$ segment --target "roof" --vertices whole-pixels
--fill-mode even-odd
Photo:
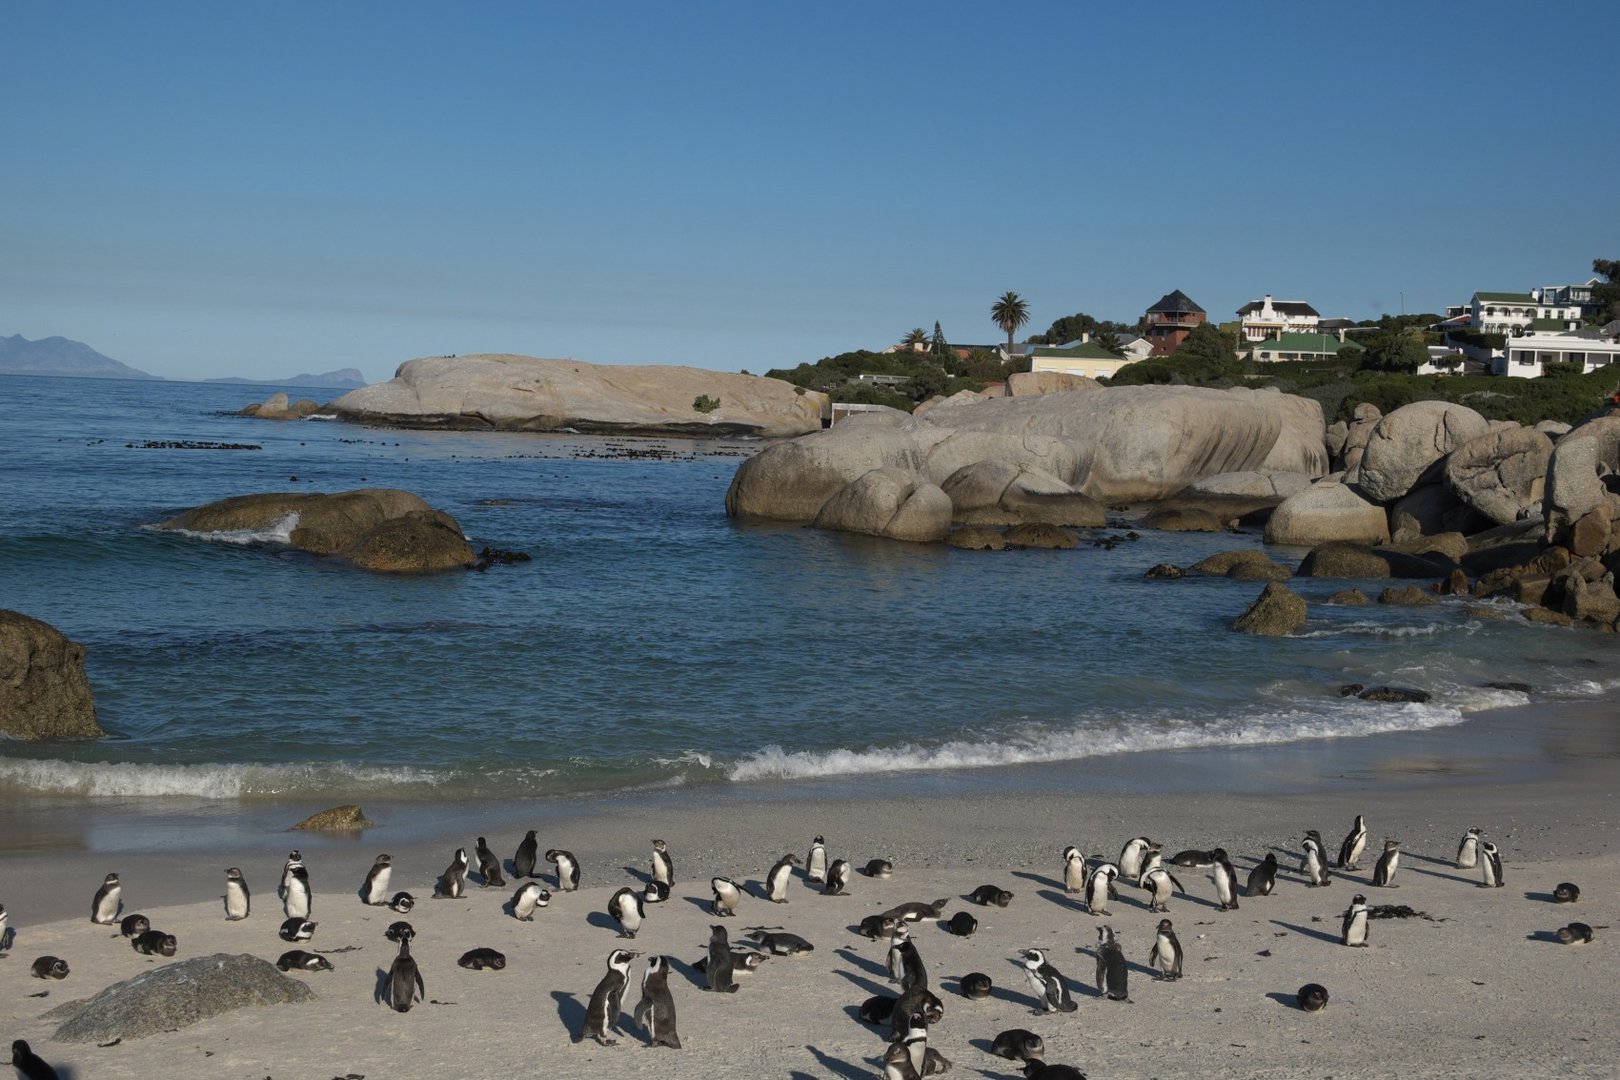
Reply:
[[[1570,320],[1550,318],[1535,318],[1530,321],[1530,326],[1533,331],[1559,331],[1567,329]]]
[[[1045,357],[1071,359],[1104,360],[1121,360],[1121,357],[1092,342],[1088,342],[1071,348],[1062,348],[1047,346],[1036,346],[1031,352],[1032,359]]]
[[[1475,299],[1486,302],[1534,305],[1538,302],[1529,293],[1517,292],[1495,292],[1479,291],[1474,294]]]
[[[1259,342],[1255,345],[1256,351],[1314,353],[1336,353],[1347,350],[1364,351],[1364,347],[1355,341],[1341,342],[1332,334],[1283,333],[1278,339]]]
[[[1148,312],[1186,313],[1194,313],[1207,314],[1204,309],[1191,300],[1185,293],[1178,289],[1165,295],[1156,303],[1147,309]]]
[[[1294,301],[1272,300],[1271,305],[1276,312],[1286,315],[1303,316],[1318,316],[1319,312],[1306,302]],[[1249,302],[1236,312],[1240,315],[1248,315],[1262,310],[1266,304],[1263,300]]]

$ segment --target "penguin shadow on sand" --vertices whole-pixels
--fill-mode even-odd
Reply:
[[[706,899],[700,896],[687,896],[683,898],[690,904],[696,906],[707,915],[713,916],[713,903],[711,899]]]
[[[1322,930],[1296,924],[1288,923],[1278,919],[1271,919],[1271,923],[1282,928],[1307,937],[1337,945],[1341,944],[1341,936]]]
[[[1010,876],[1033,882],[1037,884],[1061,891],[1065,888],[1063,883],[1057,879],[1038,873],[1026,871],[1012,871]]]
[[[1291,1010],[1303,1013],[1305,1010],[1299,1006],[1299,991],[1293,992],[1272,992],[1264,995],[1269,999]]]
[[[900,991],[899,987],[892,984],[880,983],[864,976],[844,969],[835,969],[836,973],[849,981],[858,989],[870,996],[885,995],[892,997],[898,997]],[[859,1005],[850,1007],[849,1014],[859,1021]]]
[[[885,963],[869,959],[847,947],[841,947],[834,950],[835,954],[844,959],[857,969],[867,974],[876,976],[884,980],[888,980],[889,972]]]
[[[846,1080],[868,1080],[873,1075],[871,1067],[865,1063],[852,1063],[833,1057],[814,1046],[807,1045],[806,1049],[815,1056],[821,1072],[816,1074],[795,1070],[789,1073],[790,1080],[819,1080],[826,1076],[842,1077]]]
[[[391,985],[391,971],[378,967],[375,972],[376,978],[374,989],[374,1002],[380,1004],[387,1004]]]
[[[583,1030],[587,1014],[586,1006],[571,991],[551,991],[551,996],[556,1003],[559,1021],[571,1037]]]
[[[1126,963],[1128,971],[1153,980],[1157,980],[1160,973],[1152,968],[1127,958]],[[1088,973],[1095,970],[1095,962],[1097,958],[1097,952],[1095,948],[1081,946],[1075,949],[1076,954],[1087,958],[1092,962],[1087,968]],[[1074,980],[1081,982],[1083,991],[1087,996],[1102,997],[1104,992],[1096,990],[1094,982],[1088,983],[1083,980]]]
[[[1079,893],[1073,894],[1065,893],[1060,887],[1056,889],[1043,888],[1037,891],[1037,895],[1063,909],[1080,914],[1085,914],[1087,909],[1084,900],[1084,895]]]
[[[612,916],[605,912],[599,911],[592,911],[586,915],[586,921],[589,926],[620,931],[620,925]]]
[[[1562,944],[1554,931],[1536,931],[1526,935],[1526,940],[1542,943],[1558,944]]]
[[[1025,1075],[1021,1071],[1009,1072],[1002,1072],[992,1071],[988,1068],[980,1068],[978,1075],[990,1077],[994,1080],[1020,1080]],[[999,1059],[999,1055],[995,1054],[993,1040],[984,1038],[968,1039],[968,1045],[986,1054]]]
[[[1550,892],[1540,892],[1528,891],[1522,894],[1525,899],[1535,902],[1549,903],[1556,903],[1556,896]],[[0,945],[0,948],[9,948],[9,945]],[[7,933],[12,932],[8,929]]]
[[[695,968],[692,964],[675,957],[666,954],[666,961],[671,969],[682,975],[691,985],[699,989],[707,989],[709,984],[706,975]]]
[[[644,888],[646,884],[650,883],[652,879],[652,875],[646,870],[627,865],[622,867],[626,874],[636,881],[636,883]]]

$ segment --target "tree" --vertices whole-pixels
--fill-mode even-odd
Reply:
[[[1620,318],[1620,260],[1594,259],[1592,265],[1593,271],[1609,280],[1593,286],[1592,307],[1593,314],[1587,319],[1590,324],[1600,326]]]
[[[942,361],[952,352],[943,334],[940,322],[936,320],[934,331],[929,351],[931,355]]]
[[[920,351],[918,347],[926,343],[928,339],[926,332],[920,327],[916,327],[907,333],[901,341],[902,345],[914,351]]]
[[[1412,326],[1396,332],[1382,331],[1370,335],[1366,345],[1366,352],[1361,365],[1362,369],[1413,374],[1429,357],[1421,331]]]
[[[991,309],[992,320],[1006,333],[1008,350],[1010,353],[1014,343],[1014,335],[1029,321],[1028,304],[1016,292],[1008,291],[994,302]]]
[[[1116,331],[1110,328],[1101,328],[1093,338],[1093,344],[1117,356],[1124,356]]]
[[[1173,353],[1174,359],[1195,364],[1206,369],[1209,375],[1234,373],[1238,367],[1236,335],[1207,322],[1194,327]]]

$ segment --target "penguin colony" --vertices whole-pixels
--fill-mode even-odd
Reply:
[[[979,923],[965,911],[945,919],[950,898],[900,903],[851,927],[863,937],[887,941],[886,973],[898,992],[868,998],[858,1009],[860,1020],[881,1028],[891,1040],[878,1073],[887,1080],[911,1080],[946,1071],[952,1063],[928,1043],[930,1029],[945,1016],[913,929],[930,920],[956,936],[972,936]],[[1126,842],[1117,860],[1085,856],[1074,845],[1063,850],[1057,871],[1075,911],[1106,918],[1122,881],[1146,895],[1140,905],[1161,914],[1186,887],[1165,869],[1161,843],[1138,836]],[[824,837],[816,836],[805,859],[786,853],[764,875],[756,890],[725,876],[709,879],[711,915],[732,918],[745,903],[787,904],[796,867],[811,894],[846,896],[851,887],[849,861],[828,859]],[[757,971],[769,957],[790,957],[815,950],[812,943],[780,927],[744,927],[734,942],[725,924],[714,924],[704,953],[691,962],[706,991],[732,995],[740,990],[738,976]],[[624,1012],[639,952],[614,947],[572,1038],[609,1046],[624,1034]],[[643,960],[632,1018],[647,1045],[681,1049],[675,997],[668,979],[675,958],[653,955]],[[123,883],[117,873],[108,873],[90,901],[90,919],[96,925],[115,926],[138,953],[167,957],[178,955],[179,941],[137,913],[124,915]],[[613,893],[607,911],[624,939],[632,939],[648,916],[648,904],[668,900],[676,881],[672,856],[664,840],[655,840],[643,889],[624,887]],[[1034,1014],[1078,1012],[1071,981],[1053,961],[1070,952],[1029,947],[1002,957],[1021,967]],[[426,979],[410,949],[416,932],[408,921],[395,921],[382,935],[398,949],[378,989],[378,1000],[401,1014],[426,998]],[[298,850],[290,852],[277,887],[282,941],[304,944],[317,936],[311,875]],[[509,866],[519,884],[502,909],[517,921],[532,921],[554,898],[536,877],[539,854],[535,830],[528,831]],[[1096,992],[1101,1001],[1129,1003],[1129,958],[1112,925],[1099,924],[1093,949]],[[1042,1037],[1020,1028],[995,1034],[990,1053],[1023,1063],[1025,1076],[1058,1080],[1085,1075],[1071,1066],[1047,1063]],[[1226,850],[1185,850],[1170,858],[1172,866],[1208,869],[1216,906],[1222,912],[1238,910],[1239,878]],[[1475,827],[1459,842],[1455,867],[1480,870],[1480,888],[1504,887],[1502,852]],[[409,892],[390,892],[394,861],[381,853],[357,889],[360,902],[405,915],[416,904]],[[1143,957],[1156,982],[1172,982],[1183,976],[1184,953],[1170,918],[1162,918]],[[1339,917],[1339,944],[1353,948],[1369,948],[1378,908],[1357,892]],[[1322,836],[1306,829],[1298,841],[1300,875],[1311,889],[1333,885]],[[252,893],[240,867],[225,870],[224,919],[242,923],[252,915]],[[474,859],[460,847],[434,885],[433,898],[464,898]],[[1373,889],[1398,889],[1401,841],[1388,838],[1366,882]],[[560,893],[578,890],[582,866],[571,852],[553,848],[544,853]],[[1269,850],[1250,870],[1243,896],[1268,897],[1277,886],[1278,858]],[[1369,833],[1360,814],[1339,850],[1336,867],[1341,873],[1358,871]],[[317,949],[283,952],[275,963],[284,972],[316,973],[333,970],[333,963]],[[478,888],[506,887],[501,864],[482,836],[475,847]],[[457,964],[472,971],[504,971],[507,957],[492,948],[466,950]],[[982,908],[1006,908],[1015,895],[998,885],[986,883],[962,898]],[[991,996],[994,981],[982,972],[957,977],[956,990],[969,1001]],[[17,1041],[12,1058],[24,1075],[56,1075],[24,1042]],[[1588,945],[1601,928],[1573,921],[1549,936],[1564,944]],[[1312,982],[1299,988],[1294,998],[1303,1012],[1321,1011],[1330,999],[1328,989]],[[70,977],[67,960],[43,955],[31,964],[33,977],[55,981]],[[869,878],[888,881],[896,874],[891,860],[873,859],[861,871]],[[1563,881],[1551,895],[1558,905],[1579,902],[1579,886]],[[15,943],[0,906],[0,942]]]

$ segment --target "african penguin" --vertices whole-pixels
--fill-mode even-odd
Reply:
[[[396,913],[407,914],[412,910],[415,904],[415,898],[408,892],[401,891],[396,893],[386,902],[386,906]]]
[[[840,895],[846,895],[850,879],[850,864],[845,860],[839,859],[832,862],[828,868],[823,890],[823,895],[835,896]]]
[[[1154,943],[1148,959],[1148,966],[1155,969],[1159,972],[1158,978],[1165,980],[1174,980],[1182,977],[1183,952],[1170,919],[1162,919],[1158,924]]]
[[[125,937],[133,937],[150,929],[150,922],[147,916],[137,913],[124,917],[120,923],[120,933]]]
[[[1399,841],[1387,838],[1383,851],[1375,866],[1372,882],[1373,887],[1398,888],[1393,881],[1399,865]]]
[[[1370,911],[1364,895],[1358,894],[1352,898],[1351,906],[1343,913],[1341,925],[1341,944],[1353,947],[1368,947],[1368,934]]]
[[[458,847],[455,852],[449,865],[441,876],[437,879],[432,897],[436,899],[459,899],[465,895],[466,876],[469,866],[469,857],[464,847]]]
[[[46,955],[35,958],[30,969],[32,977],[42,979],[53,979],[58,980],[65,979],[69,973],[69,967],[65,960],[51,955]]]
[[[1065,847],[1063,854],[1064,863],[1063,876],[1065,891],[1069,893],[1077,893],[1084,890],[1087,877],[1086,859],[1076,846]]]
[[[1595,928],[1582,922],[1573,922],[1557,930],[1554,934],[1562,944],[1588,944],[1593,940]]]
[[[1338,867],[1342,870],[1354,870],[1359,869],[1357,864],[1366,847],[1368,832],[1365,825],[1363,815],[1358,814],[1351,829],[1341,845],[1338,862]]]
[[[651,843],[653,848],[650,867],[651,881],[668,886],[674,884],[673,863],[666,842],[661,839],[653,839]],[[649,960],[649,966],[658,957]]]
[[[987,998],[991,995],[993,984],[989,975],[979,972],[971,972],[961,977],[959,987],[963,996],[971,999],[980,1000]]]
[[[576,1044],[589,1035],[602,1045],[612,1045],[617,1041],[608,1037],[608,1032],[620,1033],[619,1028],[623,994],[628,983],[630,961],[639,954],[628,950],[616,949],[607,957],[607,971],[590,996],[583,1028],[573,1037]]]
[[[986,884],[978,887],[968,896],[970,902],[986,906],[993,905],[1004,908],[1008,906],[1014,895],[1012,892],[993,885]]]
[[[479,947],[466,951],[456,962],[462,968],[475,971],[490,970],[504,970],[507,962],[505,955],[495,949],[487,947]]]
[[[1044,1057],[1045,1050],[1044,1043],[1039,1035],[1025,1029],[1008,1029],[997,1034],[991,1043],[991,1053],[1006,1059],[1024,1061]]]
[[[416,1000],[425,1000],[425,984],[417,964],[410,952],[409,937],[399,941],[399,951],[391,965],[386,986],[389,1005],[398,1012],[408,1012]]]
[[[545,854],[546,860],[554,864],[559,888],[563,893],[578,890],[580,878],[580,867],[572,852],[560,849],[550,849]]]
[[[1308,830],[1302,841],[1303,852],[1301,870],[1307,876],[1311,887],[1327,886],[1330,882],[1330,874],[1321,835],[1315,830]]]
[[[506,882],[502,873],[500,861],[488,846],[485,836],[476,837],[475,856],[478,864],[481,881],[480,888],[487,888],[491,886],[504,887]]]
[[[58,1080],[59,1076],[57,1070],[31,1050],[28,1041],[19,1039],[12,1042],[10,1063],[16,1070],[18,1076],[24,1080]]]
[[[359,890],[362,901],[370,906],[382,906],[388,904],[392,865],[391,856],[385,853],[377,856],[371,868],[368,872]],[[284,878],[284,888],[290,888],[290,870]]]
[[[224,898],[227,921],[238,921],[248,917],[250,910],[250,894],[240,868],[232,867],[226,870],[226,889]]]
[[[633,1013],[634,1020],[646,1030],[650,1045],[661,1045],[676,1049],[682,1049],[676,1025],[676,1015],[673,997],[668,985],[669,964],[666,957],[655,955],[647,958],[642,980],[642,996]]]
[[[805,877],[807,882],[825,883],[828,869],[828,861],[825,848],[824,837],[817,835],[813,840],[809,848],[805,863]]]
[[[529,829],[516,850],[513,860],[513,873],[515,878],[527,878],[534,877],[538,856],[538,844],[536,830]]]
[[[277,968],[285,973],[295,970],[312,972],[333,970],[333,966],[327,958],[318,954],[301,950],[290,950],[282,954],[276,961]]]
[[[1212,853],[1213,859],[1212,876],[1222,911],[1238,910],[1239,906],[1237,895],[1237,881],[1235,871],[1224,848],[1216,848]]]
[[[311,940],[318,924],[306,919],[294,917],[285,920],[279,928],[278,933],[282,940],[290,942]]]
[[[171,957],[177,954],[177,938],[173,935],[167,934],[157,930],[149,930],[130,940],[134,951],[147,955],[159,955]]]
[[[295,849],[288,854],[277,890],[278,900],[284,899],[291,871],[294,866],[303,866],[301,850]]]
[[[645,916],[644,902],[640,894],[630,887],[622,887],[613,894],[608,904],[608,913],[620,924],[622,937],[633,939],[640,927]]]
[[[1296,1002],[1303,1011],[1310,1012],[1317,1012],[1325,1008],[1329,997],[1327,990],[1319,984],[1309,983],[1300,987],[1296,994]]]
[[[121,897],[121,886],[118,874],[109,872],[93,897],[91,918],[94,923],[105,925],[111,925],[116,922],[122,906]]]
[[[667,901],[670,895],[671,886],[665,883],[654,880],[650,880],[644,885],[643,898],[646,903],[659,903]]]
[[[1151,894],[1149,911],[1161,913],[1168,911],[1167,905],[1173,890],[1180,891],[1185,895],[1185,889],[1177,879],[1161,866],[1156,866],[1144,872],[1138,883],[1139,887],[1149,890]]]
[[[1249,872],[1245,893],[1248,897],[1267,896],[1274,890],[1278,863],[1275,852],[1267,852],[1263,860]]]
[[[1113,864],[1104,862],[1096,866],[1091,872],[1085,884],[1086,901],[1089,914],[1096,916],[1106,916],[1110,914],[1108,907],[1109,900],[1117,896],[1117,890],[1114,882],[1119,870]]]
[[[1096,984],[1098,991],[1103,993],[1108,1000],[1129,1002],[1128,985],[1128,964],[1110,926],[1098,926]]]
[[[723,925],[713,925],[711,929],[711,935],[708,947],[707,964],[705,972],[708,990],[727,993],[735,993],[738,988],[734,978],[734,965],[726,930]]]
[[[724,877],[715,877],[710,880],[713,897],[711,905],[711,914],[716,917],[725,917],[734,916],[742,895],[741,888],[734,880]]]
[[[772,903],[784,904],[788,903],[788,887],[791,881],[792,869],[801,862],[796,855],[789,853],[776,862],[766,876],[767,897]]]
[[[868,861],[862,870],[863,875],[872,878],[883,880],[891,879],[893,872],[893,865],[891,860],[880,858],[875,858]]]
[[[1556,886],[1553,895],[1554,902],[1560,904],[1579,902],[1581,889],[1573,883],[1563,882]]]
[[[1063,978],[1054,966],[1047,962],[1045,954],[1041,949],[1026,949],[1022,955],[1022,961],[1028,983],[1041,1005],[1037,1012],[1072,1012],[1078,1009]]]
[[[415,935],[414,927],[407,921],[396,921],[391,923],[384,933],[385,938],[397,944],[401,941],[413,940]]]
[[[518,921],[532,921],[536,910],[549,904],[552,895],[536,881],[531,880],[519,887],[514,894],[510,903],[513,915]]]
[[[1143,873],[1143,859],[1152,843],[1148,837],[1136,837],[1126,842],[1122,849],[1118,862],[1121,875],[1126,881],[1137,882]]]
[[[286,892],[283,901],[284,915],[289,918],[307,918],[312,912],[312,892],[308,870],[303,864],[299,863],[291,868],[288,875]]]
[[[1479,860],[1482,876],[1481,887],[1493,887],[1500,888],[1505,886],[1502,863],[1499,850],[1495,844],[1488,841],[1480,843]]]
[[[1473,869],[1476,865],[1480,838],[1482,830],[1478,827],[1473,827],[1468,829],[1460,841],[1455,861],[1456,867],[1460,869]]]

